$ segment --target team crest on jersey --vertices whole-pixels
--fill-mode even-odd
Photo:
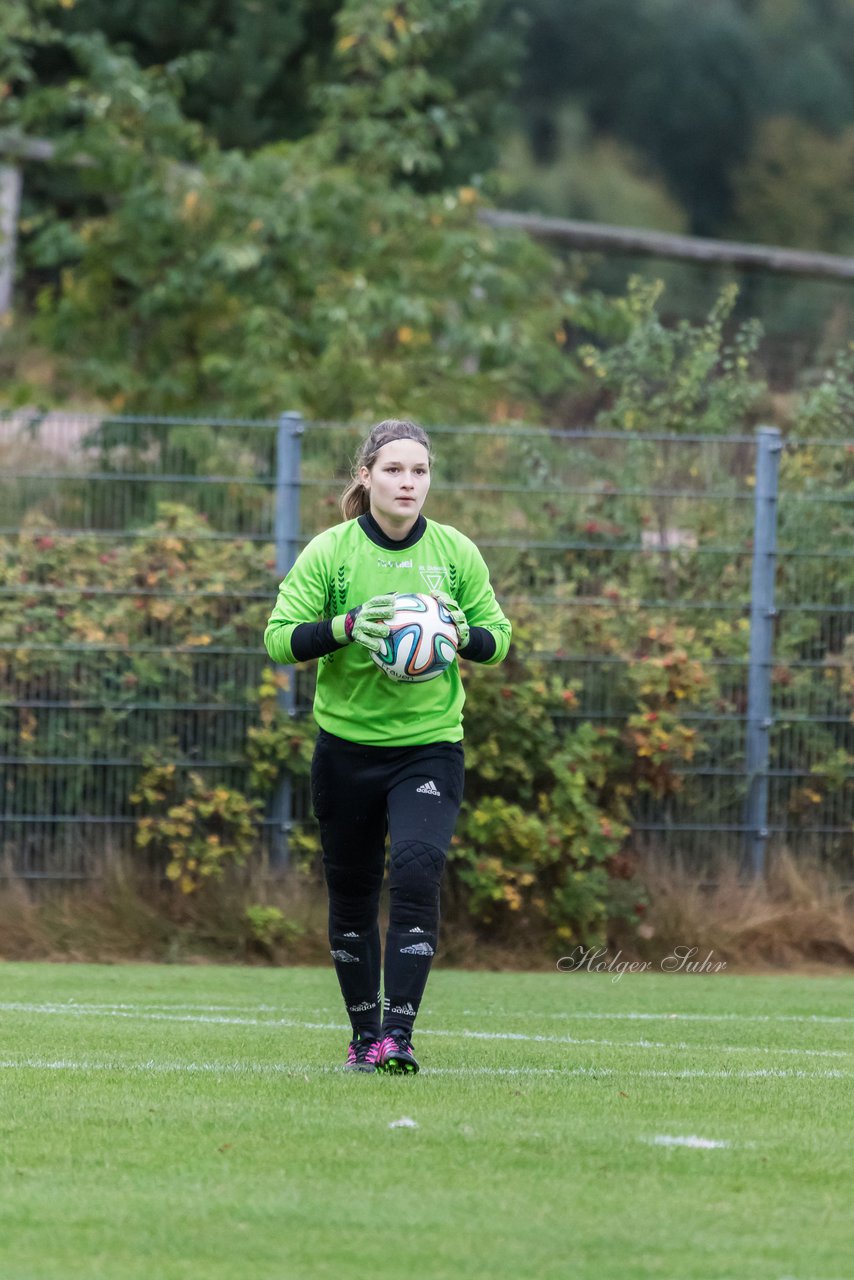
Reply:
[[[448,570],[442,566],[419,566],[421,576],[428,588],[429,592],[439,591],[443,589]]]

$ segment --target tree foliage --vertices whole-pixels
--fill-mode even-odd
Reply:
[[[771,244],[799,246],[807,245],[814,249],[849,254],[854,246],[854,193],[850,179],[854,168],[854,124],[833,138],[794,117],[773,117],[761,123],[746,161],[734,172],[734,216],[731,226],[736,235],[751,236]]]
[[[142,68],[182,66],[186,80],[183,103],[187,115],[200,123],[226,148],[252,149],[278,139],[305,135],[315,121],[310,97],[330,58],[333,35],[333,19],[341,0],[266,0],[262,3],[248,3],[244,0],[196,0],[190,5],[167,0],[76,0],[58,16],[58,26],[65,36],[88,36],[99,32],[111,46],[123,52]],[[41,63],[42,74],[60,84],[71,69],[66,53]]]
[[[476,220],[477,193],[471,187],[429,198],[318,158],[318,150],[295,144],[249,158],[209,152],[195,167],[180,167],[158,158],[146,173],[140,164],[113,211],[77,222],[61,250],[76,257],[39,296],[39,333],[73,363],[74,374],[117,408],[154,411],[205,405],[222,413],[265,415],[294,404],[314,416],[346,418],[401,408],[427,416],[480,416],[495,398],[513,396],[535,414],[538,395],[568,376],[555,335],[561,312],[547,256],[522,237],[500,238]],[[49,263],[56,250],[55,228],[48,226],[32,246],[33,258]]]
[[[560,106],[551,121],[547,160],[536,161],[522,129],[516,126],[505,136],[500,171],[494,184],[497,202],[553,216],[679,232],[688,231],[688,221],[682,205],[669,191],[661,175],[653,170],[641,151],[607,133],[594,130],[590,118],[577,102]]]
[[[766,120],[787,116],[831,141],[854,122],[854,11],[847,0],[759,0],[750,4],[727,0],[698,5],[690,0],[534,0],[527,6],[530,24],[528,51],[517,96],[519,114],[526,127],[534,157],[545,166],[555,159],[559,114],[569,100],[582,106],[596,134],[630,144],[684,208],[693,231],[721,235],[730,224],[736,197],[732,175],[746,163]],[[763,211],[752,226],[750,205],[740,202],[739,224],[747,238],[762,238]],[[798,205],[798,193],[789,187],[793,207]],[[790,155],[785,168],[795,170],[795,159]],[[805,233],[799,243],[815,248]]]
[[[33,97],[38,97],[41,86],[37,70],[34,65],[37,56],[61,42],[59,34],[51,20],[61,0],[6,0],[0,8],[0,130],[18,131],[28,123],[28,108]]]
[[[453,135],[453,156],[443,180],[463,182],[494,162],[496,121],[522,48],[517,25],[503,0],[459,0],[438,6],[426,0],[252,0],[200,0],[191,4],[165,0],[67,0],[55,19],[60,37],[99,35],[143,69],[158,67],[179,69],[184,81],[182,104],[187,117],[200,123],[222,148],[250,151],[271,143],[308,136],[336,109],[349,124],[349,141],[364,157],[374,154],[372,130],[359,134],[359,119],[379,120],[376,99],[381,98],[387,130],[404,130],[415,111],[431,114],[437,148],[428,167],[435,169],[451,156],[444,143]],[[35,64],[42,83],[62,84],[73,69],[64,38]],[[403,138],[400,156],[408,163],[410,153]],[[424,166],[417,162],[409,173],[421,172]]]
[[[423,175],[442,169],[444,157],[483,131],[486,103],[493,101],[497,84],[487,88],[490,59],[485,52],[475,56],[466,47],[492,5],[484,6],[483,0],[458,0],[438,7],[429,0],[413,0],[382,8],[373,0],[347,0],[337,16],[339,72],[335,83],[319,87],[318,98],[325,105],[323,130],[334,133],[336,158],[404,175]],[[467,65],[460,85],[460,61]],[[494,34],[486,49],[497,47]]]
[[[471,53],[472,91],[460,97],[444,70],[454,49],[463,50],[491,9],[489,0],[461,0],[438,9],[424,0],[388,7],[371,0],[353,0],[339,8],[329,80],[314,86],[318,125],[308,136],[247,152],[225,149],[183,110],[186,68],[176,62],[144,68],[97,33],[65,35],[61,46],[75,73],[23,96],[30,127],[60,139],[60,157],[84,153],[91,163],[63,174],[65,202],[29,207],[22,238],[39,338],[65,358],[69,380],[118,408],[158,412],[208,406],[222,413],[265,415],[291,404],[313,415],[347,417],[403,410],[424,416],[481,416],[510,401],[535,417],[537,398],[568,376],[556,337],[561,313],[559,281],[549,257],[522,236],[498,236],[478,221],[479,192],[474,184],[446,186],[446,157],[461,155],[466,139],[476,137],[489,94],[479,90]],[[440,188],[418,192],[407,177]],[[481,79],[492,60],[483,53]]]
[[[761,331],[755,321],[742,324],[730,339],[724,328],[732,313],[738,291],[734,285],[724,289],[702,325],[683,321],[671,328],[662,324],[657,307],[662,287],[635,278],[630,281],[627,296],[617,304],[626,318],[627,332],[624,340],[603,345],[585,344],[578,351],[582,363],[603,390],[603,400],[595,418],[597,428],[672,434],[726,435],[743,429],[764,390],[753,365]]]

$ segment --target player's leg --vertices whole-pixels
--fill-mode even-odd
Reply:
[[[381,953],[378,917],[380,893],[384,872],[384,848],[387,822],[385,804],[385,775],[368,748],[362,748],[321,732],[312,763],[312,803],[319,823],[324,871],[329,897],[329,937],[332,960],[353,1030],[348,1066],[372,1066],[361,1061],[370,1046],[380,1037],[380,1002]]]
[[[417,1071],[418,1067],[411,1049],[412,1031],[438,944],[440,886],[447,850],[454,831],[463,795],[464,767],[462,745],[443,743],[409,750],[394,771],[387,801],[391,842],[389,897],[390,907],[384,966],[383,1043],[377,1065],[390,1069]]]

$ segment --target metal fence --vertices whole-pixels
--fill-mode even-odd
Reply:
[[[506,613],[536,618],[536,661],[576,685],[578,703],[560,714],[566,730],[582,720],[623,728],[651,671],[660,683],[678,666],[682,680],[679,720],[696,733],[696,756],[679,767],[681,789],[662,796],[641,787],[631,799],[634,840],[697,858],[722,850],[746,852],[757,870],[770,843],[850,860],[854,827],[854,541],[854,443],[782,440],[774,429],[732,437],[644,436],[503,426],[432,427],[437,457],[427,515],[465,529],[481,546]],[[336,503],[364,428],[284,416],[277,421],[115,418],[22,413],[0,419],[0,844],[7,874],[34,879],[90,877],[108,855],[132,847],[136,811],[129,800],[146,762],[171,763],[240,788],[246,782],[246,730],[258,721],[257,691],[267,662],[260,639],[280,580],[302,544],[339,518]],[[285,778],[264,825],[274,861],[295,824],[309,821],[306,795]],[[292,714],[307,712],[314,671],[305,668],[286,696]]]

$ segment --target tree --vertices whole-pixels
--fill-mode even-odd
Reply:
[[[528,6],[529,24],[527,51],[516,99],[521,118],[526,121],[535,157],[545,163],[555,158],[555,116],[570,98],[582,104],[597,132],[612,132],[615,113],[638,67],[654,60],[659,27],[646,4],[634,4],[630,13],[624,0],[536,0]]]
[[[546,167],[556,162],[561,142],[559,116],[571,105],[584,111],[596,136],[630,144],[655,178],[665,179],[671,196],[685,208],[691,228],[701,234],[724,234],[733,213],[733,171],[742,168],[764,119],[786,116],[836,138],[854,121],[854,10],[848,0],[715,0],[702,6],[690,0],[532,0],[527,7],[530,22],[529,49],[515,103],[537,160],[545,167],[539,176],[545,191],[553,191],[553,176]],[[758,228],[751,229],[743,203],[738,218],[748,238],[760,239]]]
[[[690,0],[676,0],[668,6],[656,60],[636,66],[627,92],[622,97],[615,126],[620,135],[642,149],[666,175],[674,193],[689,210],[692,228],[698,234],[714,234],[729,206],[728,174],[732,164],[744,155],[756,106],[754,98],[759,71],[759,55],[755,38],[742,14],[727,0],[719,0],[707,6],[697,6]]]
[[[854,248],[854,194],[851,187],[851,175],[854,170],[854,125],[834,138],[788,116],[765,120],[760,127],[750,153],[733,175],[734,201],[733,234],[773,243],[849,254]]]
[[[251,149],[279,139],[299,137],[310,131],[317,119],[310,101],[313,85],[329,65],[334,35],[333,20],[342,0],[261,0],[250,4],[243,0],[195,0],[192,4],[163,0],[75,0],[56,18],[60,31],[70,36],[100,33],[112,48],[131,57],[143,69],[181,64],[187,81],[182,105],[188,117],[204,125],[225,148]],[[59,49],[37,66],[43,78],[61,83],[71,68],[67,52]]]
[[[529,120],[535,136],[535,150],[546,160],[554,143],[554,118],[558,104],[574,97],[584,105],[594,129],[630,143],[668,182],[672,194],[686,207],[693,230],[707,233],[714,229],[727,207],[727,171],[733,156],[740,156],[755,108],[755,87],[759,78],[759,46],[748,18],[729,0],[699,6],[688,0],[571,0],[538,0],[533,7],[529,54],[517,99],[524,114],[528,102],[534,103]]]
[[[57,7],[59,0],[6,0],[0,10],[0,127],[7,127],[20,122],[22,102],[35,85],[36,77],[32,64],[33,52],[56,41],[59,35],[46,16]]]
[[[460,134],[446,181],[462,181],[494,163],[496,117],[523,47],[509,0],[458,0],[442,6],[415,0],[389,4],[386,0],[195,0],[191,3],[159,0],[71,0],[56,21],[61,31],[70,35],[101,33],[111,47],[130,56],[142,68],[180,66],[185,82],[183,108],[188,117],[201,123],[223,148],[253,149],[280,140],[304,137],[316,128],[328,107],[318,89],[340,78],[340,65],[334,70],[336,40],[355,41],[346,51],[357,78],[366,85],[378,73],[381,82],[398,78],[411,50],[418,51],[418,72],[411,86],[413,103],[432,108],[441,127],[440,110],[457,103],[474,127]],[[60,47],[38,63],[40,77],[61,82],[71,68]],[[390,97],[403,97],[393,82],[388,90]]]
[[[438,147],[452,148],[469,120],[462,108],[443,103],[441,80],[419,72],[420,60],[442,37],[450,17],[402,29],[388,50],[362,28],[369,5],[343,16],[338,42],[342,81],[322,97],[328,113],[314,135],[247,154],[224,152],[182,115],[169,71],[140,68],[93,36],[68,41],[82,71],[62,95],[62,113],[75,119],[74,144],[97,162],[80,175],[90,201],[83,213],[44,219],[27,238],[29,263],[53,274],[37,296],[37,333],[67,360],[68,376],[119,410],[268,414],[293,404],[316,416],[349,417],[404,410],[424,416],[480,417],[510,410],[536,415],[541,397],[572,376],[556,339],[562,314],[559,279],[548,255],[525,237],[499,235],[477,221],[478,192],[472,185],[423,195],[400,181],[401,173],[432,172]],[[58,101],[48,95],[42,106],[47,115]]]
[[[762,43],[764,61],[768,70],[763,78],[762,114],[769,116],[791,116],[822,131],[835,132],[854,120],[854,13],[846,0],[803,0],[782,7],[777,0],[760,0],[754,21]]]
[[[491,0],[460,0],[438,7],[430,0],[410,0],[387,7],[381,0],[346,0],[337,16],[337,77],[333,83],[319,86],[317,96],[325,111],[320,133],[334,136],[335,157],[413,180],[418,188],[439,187],[453,175],[456,180],[472,181],[479,169],[471,163],[473,156],[492,162],[495,153],[483,144],[491,132],[489,127],[500,91],[508,86],[507,43],[494,35],[482,42],[498,4]]]
[[[599,222],[680,232],[687,231],[687,220],[681,205],[670,195],[662,178],[653,171],[641,153],[607,134],[594,134],[589,118],[579,105],[566,104],[554,116],[553,158],[547,163],[536,163],[527,135],[519,128],[506,138],[495,184],[500,204],[523,210],[537,209],[540,213]]]

